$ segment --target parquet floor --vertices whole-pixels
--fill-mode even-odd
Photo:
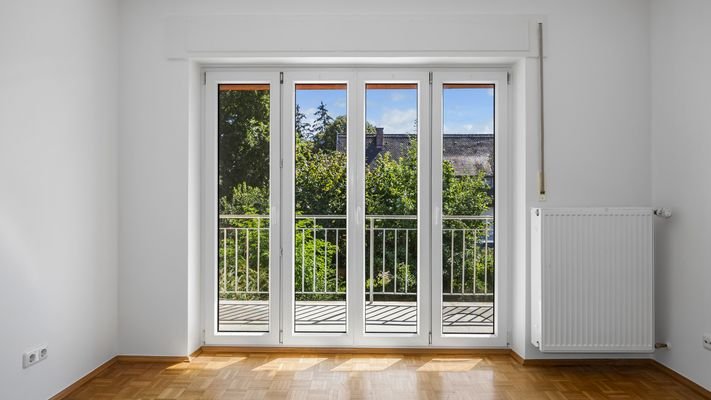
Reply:
[[[520,366],[509,355],[465,356],[446,355],[350,354],[255,354],[201,355],[189,363],[116,363],[71,395],[71,399],[361,399],[407,400],[416,399],[701,399],[696,394],[652,366],[566,366],[560,367]]]

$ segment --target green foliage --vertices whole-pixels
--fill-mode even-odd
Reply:
[[[219,199],[219,204],[220,214],[237,215],[259,215],[268,214],[269,192],[268,186],[254,187],[256,186],[248,186],[246,182],[241,182],[232,188],[232,192],[230,196],[225,196]]]
[[[404,156],[396,161],[389,152],[381,153],[377,156],[372,167],[366,170],[366,213],[376,215],[417,215],[417,191],[418,187],[417,156],[417,140],[412,138]]]
[[[316,133],[314,142],[317,149],[324,150],[324,151],[333,152],[337,150],[337,139],[340,134],[345,140],[347,129],[347,121],[345,116],[338,116],[321,132]]]
[[[305,139],[311,132],[311,126],[306,120],[306,116],[301,110],[300,106],[297,103],[295,113],[295,127],[296,135],[298,139]]]
[[[411,295],[414,297],[417,293],[417,284],[416,271],[412,268],[416,268],[416,265],[411,265],[403,263],[398,263],[397,276],[393,274],[390,270],[375,272],[375,279],[373,282],[373,294],[378,299],[386,295],[379,294],[383,291],[383,285],[385,288],[385,292],[394,292]],[[370,292],[370,287],[371,279],[367,277],[365,284],[367,300]]]
[[[309,294],[302,300],[310,300],[341,299],[342,295],[335,295],[336,292],[345,293],[346,289],[346,269],[345,250],[342,246],[345,242],[345,224],[340,225],[338,233],[332,228],[326,232],[323,228],[324,223],[317,223],[309,219],[299,219],[295,225],[294,281],[296,292],[331,292],[331,294],[319,295]],[[340,247],[336,247],[336,235],[339,235]],[[340,268],[336,269],[336,257]]]
[[[494,249],[486,245],[486,228],[482,225],[481,227],[465,229],[458,228],[454,229],[448,229],[445,224],[445,230],[443,234],[443,246],[442,250],[443,256],[443,288],[445,293],[451,292],[455,295],[463,293],[491,293],[494,286]],[[476,291],[473,290],[476,281]],[[464,265],[464,272],[461,271]]]
[[[401,159],[393,159],[389,152],[379,154],[374,162],[374,166],[366,171],[366,208],[368,214],[383,215],[417,215],[417,139],[412,137],[404,155]],[[443,160],[443,215],[481,215],[492,206],[492,199],[488,192],[489,187],[485,179],[484,172],[480,171],[476,176],[456,176],[452,163],[447,160]]]
[[[442,199],[443,215],[469,215],[476,216],[481,215],[493,205],[493,200],[489,192],[489,186],[486,182],[484,172],[480,170],[476,176],[455,176],[455,172],[451,161],[444,160],[442,168],[443,168],[442,185],[443,186]]]
[[[314,132],[323,134],[332,123],[334,120],[329,114],[326,106],[322,101],[314,114],[316,118],[312,126]]]
[[[346,208],[346,154],[342,152],[319,150],[313,142],[297,139],[295,164],[296,168],[295,181],[295,197],[297,213],[312,215],[344,215]]]
[[[269,91],[220,91],[218,97],[218,169],[219,173],[218,190],[219,198],[231,195],[232,188],[242,183],[254,187],[263,187],[267,185],[269,177]]]
[[[218,264],[218,284],[221,299],[250,300],[266,300],[269,287],[269,220],[249,218],[251,219],[232,219],[223,224],[219,231]],[[237,293],[239,292],[253,292],[251,293]]]
[[[262,91],[220,91],[219,138],[219,213],[235,215],[264,215],[269,213],[269,93]],[[347,129],[346,116],[331,117],[322,102],[311,125],[297,105],[295,123],[295,209],[298,215],[346,215],[347,154],[337,148],[337,137],[344,138]],[[333,292],[329,294],[302,295],[302,300],[341,299],[346,284],[345,220],[300,219],[295,224],[294,281],[296,292]],[[254,291],[258,282],[261,290],[266,290],[269,278],[268,219],[248,219],[221,220],[220,242],[218,264],[221,298],[246,299],[261,299],[265,295],[252,293],[235,294],[236,291]],[[494,288],[494,248],[487,248],[486,222],[482,220],[461,220],[444,219],[443,224],[443,288],[445,292],[472,293],[476,281],[476,293]],[[417,221],[412,219],[382,220],[374,219],[373,244],[369,239],[370,232],[366,228],[366,290],[371,286],[369,248],[373,246],[373,284],[375,292],[390,291],[417,293]],[[417,215],[418,199],[418,143],[414,134],[398,159],[388,152],[380,153],[366,169],[366,214],[371,215]],[[483,171],[474,176],[457,176],[452,163],[446,160],[442,164],[443,215],[482,215],[494,205]],[[375,134],[375,127],[367,122],[367,134]],[[341,244],[335,246],[337,233]],[[255,269],[258,261],[260,266],[259,274]],[[397,235],[397,254],[394,250]]]

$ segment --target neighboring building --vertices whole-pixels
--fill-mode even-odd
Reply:
[[[443,140],[445,159],[452,163],[456,175],[461,176],[474,175],[483,170],[488,181],[493,187],[494,162],[494,135],[470,134],[445,134]],[[410,140],[415,136],[408,134],[385,134],[383,128],[376,128],[376,135],[366,135],[365,143],[366,153],[366,163],[370,166],[381,152],[389,152],[395,160],[399,158],[405,153]],[[339,134],[337,138],[337,150],[344,151],[346,140],[346,134]]]

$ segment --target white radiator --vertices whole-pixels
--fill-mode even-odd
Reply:
[[[651,352],[654,348],[654,311],[653,210],[640,208],[584,208],[580,209],[533,209],[531,217],[531,249],[532,343],[543,352]]]

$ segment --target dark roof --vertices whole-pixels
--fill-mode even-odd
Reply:
[[[452,162],[456,175],[473,175],[483,170],[486,176],[492,176],[494,172],[494,135],[466,134],[449,134],[443,136],[444,151],[445,159]]]
[[[483,170],[486,176],[493,176],[494,156],[494,135],[470,134],[448,134],[443,136],[444,152],[446,160],[450,161],[453,165],[456,175],[474,175]],[[366,149],[366,161],[369,165],[374,162],[378,154],[388,151],[395,160],[403,156],[413,135],[405,134],[383,134],[382,148],[378,148],[376,135],[366,135],[365,143]],[[339,134],[337,140],[337,149],[343,151],[345,147],[346,136]]]

